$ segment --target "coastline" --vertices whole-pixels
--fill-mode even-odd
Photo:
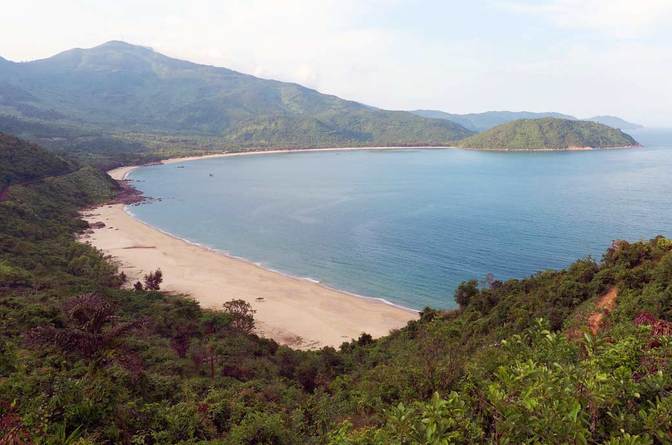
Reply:
[[[169,164],[225,157],[283,154],[319,152],[380,151],[417,150],[452,149],[459,148],[455,146],[381,146],[379,147],[349,147],[294,149],[251,150],[238,152],[225,152],[202,155],[189,156],[168,158],[159,162],[154,165]],[[145,165],[135,165],[118,167],[106,172],[113,178],[118,181],[126,180],[129,173],[135,169],[154,164],[147,164]]]
[[[455,149],[469,151],[496,152],[559,152],[602,151],[641,148],[641,144],[636,145],[597,147],[571,147],[558,149],[546,148],[533,149],[525,148],[477,148],[461,147],[456,145],[436,146],[376,146],[320,148],[294,149],[273,149],[269,150],[255,149],[238,152],[225,152],[201,155],[167,158],[155,164],[170,164],[216,158],[227,157],[262,155],[302,153],[308,152],[361,151],[385,151],[408,150],[434,150]],[[139,167],[147,166],[152,164],[145,165],[135,165],[118,167],[107,172],[115,180],[122,181],[127,179],[128,174]]]
[[[310,279],[293,276],[265,268],[250,261],[183,239],[154,227],[133,216],[123,203],[113,203],[84,211],[82,216],[93,228],[80,237],[80,241],[88,243],[110,255],[129,279],[129,285],[151,271],[159,268],[165,273],[162,290],[191,296],[204,307],[218,309],[226,301],[239,298],[248,301],[256,312],[257,334],[298,349],[316,349],[326,346],[338,347],[342,342],[358,338],[364,331],[376,338],[386,335],[391,331],[405,326],[407,322],[418,318],[418,312],[377,298],[362,296],[332,288]],[[290,153],[298,150],[270,150],[258,152],[228,153],[169,159],[161,162],[167,164],[219,157],[267,154]],[[141,166],[126,166],[111,170],[107,173],[117,181],[127,180],[128,174]],[[407,149],[407,147],[356,148],[344,150],[376,150]],[[315,149],[332,151],[343,149]]]
[[[571,152],[594,151],[604,151],[640,148],[643,146],[639,144],[637,145],[615,146],[594,147],[586,146],[575,146],[564,148],[488,148],[480,148],[458,147],[444,147],[447,148],[454,148],[471,151],[494,152],[528,152],[532,153],[543,152],[543,153],[550,152]]]
[[[154,226],[146,222],[139,218],[128,209],[129,205],[124,205],[124,212],[132,218],[150,229],[161,233],[171,238],[213,253],[224,256],[230,259],[243,262],[251,266],[260,268],[266,271],[284,276],[293,280],[305,281],[330,291],[336,292],[357,298],[384,304],[414,314],[419,314],[420,311],[397,304],[380,297],[375,297],[359,294],[330,286],[310,277],[294,275],[290,273],[268,267],[258,262],[253,261],[207,245],[186,239]]]

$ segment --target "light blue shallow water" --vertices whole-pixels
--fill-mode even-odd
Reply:
[[[140,168],[130,176],[147,196],[161,199],[130,208],[132,213],[149,224],[189,240],[219,249],[289,274],[316,279],[325,284],[359,294],[378,297],[413,308],[454,306],[452,291],[461,281],[493,273],[497,279],[521,278],[543,269],[560,268],[586,255],[600,256],[613,239],[636,240],[662,234],[672,237],[672,133],[650,132],[636,135],[647,148],[605,151],[542,153],[490,153],[451,149],[302,153],[222,158]]]

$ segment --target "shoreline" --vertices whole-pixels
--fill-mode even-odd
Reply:
[[[387,146],[355,147],[314,148],[298,149],[272,149],[266,150],[254,149],[238,152],[224,152],[199,155],[168,158],[154,163],[117,167],[106,172],[117,181],[122,181],[127,179],[128,174],[138,168],[154,165],[171,164],[217,158],[244,156],[319,152],[380,151],[423,150],[440,150],[453,149],[469,151],[492,152],[528,152],[533,153],[566,152],[603,151],[642,148],[641,144],[636,145],[599,147],[570,147],[558,149],[548,148],[529,149],[525,148],[476,148],[462,147],[454,145],[440,146]]]
[[[551,148],[536,148],[532,149],[528,148],[480,148],[458,147],[445,147],[448,148],[455,148],[469,151],[492,152],[526,152],[535,153],[542,152],[540,153],[555,152],[574,152],[597,151],[604,151],[630,149],[641,148],[644,146],[637,144],[639,145],[616,146],[594,147],[587,146],[583,147]]]
[[[106,172],[113,178],[118,181],[128,180],[127,176],[135,169],[155,165],[165,165],[209,159],[228,157],[283,154],[322,152],[334,152],[341,151],[345,152],[356,151],[385,151],[420,150],[460,149],[459,147],[453,146],[416,146],[412,147],[408,146],[382,146],[378,147],[358,147],[326,148],[290,149],[252,150],[237,152],[225,152],[191,156],[177,157],[168,158],[155,163],[137,165],[123,166],[112,169]]]
[[[345,294],[353,297],[384,304],[413,314],[420,314],[419,310],[414,309],[389,301],[384,298],[364,295],[327,285],[320,281],[314,278],[296,275],[276,269],[268,267],[259,262],[253,261],[244,257],[234,255],[226,251],[219,249],[181,237],[152,225],[141,219],[131,212],[128,208],[130,205],[124,204],[124,212],[132,218],[150,229],[161,233],[176,240],[216,254],[221,255],[233,260],[243,262],[251,266],[259,268],[269,272],[281,275],[290,279],[308,282],[329,291]]]
[[[81,242],[89,243],[111,257],[128,277],[129,285],[159,267],[165,275],[162,290],[190,296],[206,308],[220,308],[224,302],[239,298],[248,302],[256,312],[257,334],[297,349],[318,349],[326,346],[339,347],[341,343],[355,339],[365,332],[376,338],[384,336],[418,318],[418,312],[377,297],[365,296],[333,288],[309,278],[296,276],[270,269],[251,261],[168,233],[135,217],[125,203],[110,203],[82,212],[82,217],[93,227],[80,237]],[[307,150],[271,150],[259,152],[227,153],[167,159],[161,163],[170,164],[219,157],[288,153]],[[133,171],[142,165],[114,168],[107,173],[116,181],[125,181]],[[386,147],[373,150],[409,149],[407,147]],[[349,150],[372,150],[372,148],[354,148]],[[332,151],[341,149],[315,149]]]

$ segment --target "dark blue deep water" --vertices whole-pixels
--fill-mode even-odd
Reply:
[[[614,239],[640,240],[660,234],[672,236],[672,132],[634,134],[647,148],[587,152],[505,153],[465,151],[457,149],[300,153],[222,158],[140,168],[130,176],[147,196],[162,199],[131,208],[132,213],[147,223],[174,234],[293,275],[310,278],[358,294],[380,297],[413,308],[454,306],[452,291],[462,281],[492,273],[497,279],[521,278],[543,269],[562,268],[578,258],[590,255],[598,258]]]

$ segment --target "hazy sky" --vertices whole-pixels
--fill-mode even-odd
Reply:
[[[89,47],[114,39],[149,46],[163,53],[201,63],[223,66],[263,77],[297,82],[327,93],[390,109],[430,108],[453,112],[472,112],[495,110],[559,111],[583,117],[599,114],[614,114],[649,125],[672,126],[672,0],[184,0],[3,0],[0,33],[0,55],[10,60],[21,61],[43,58],[73,47]]]

